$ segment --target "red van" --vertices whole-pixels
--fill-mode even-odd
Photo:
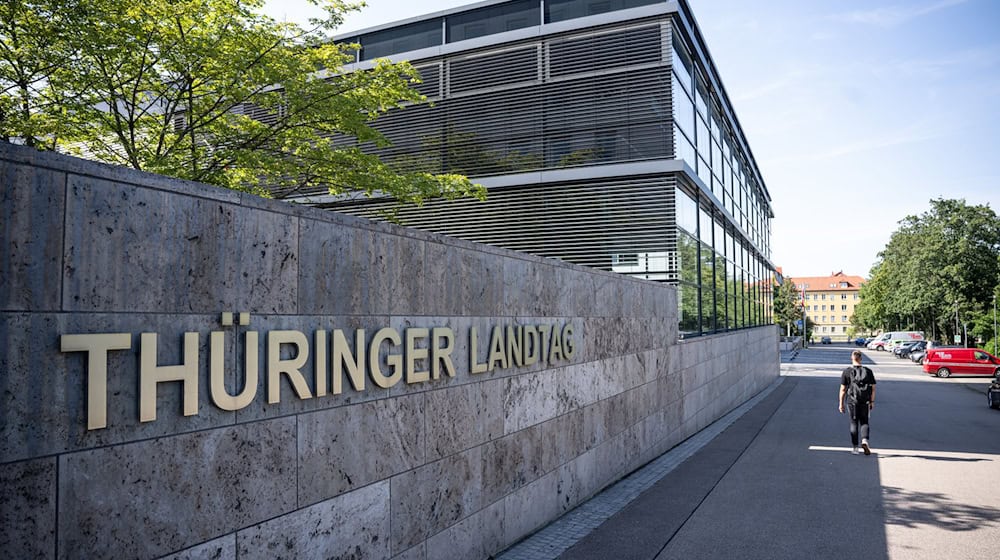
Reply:
[[[980,349],[970,348],[938,348],[940,349],[929,349],[923,363],[923,372],[945,378],[953,374],[958,375],[986,375],[990,376],[1000,374],[1000,359]]]

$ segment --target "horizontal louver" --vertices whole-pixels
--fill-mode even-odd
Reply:
[[[657,63],[661,61],[661,28],[658,24],[650,26],[583,37],[576,37],[553,41],[549,45],[549,73],[551,77],[557,77],[612,68],[650,63]]]
[[[492,190],[486,202],[473,200],[431,201],[420,207],[402,207],[398,212],[398,219],[407,226],[601,269],[649,276],[661,280],[675,280],[676,246],[674,231],[674,178],[669,176],[526,186]],[[378,220],[395,206],[388,201],[364,201],[359,203],[336,205],[338,211]]]
[[[531,45],[525,48],[452,60],[448,62],[449,71],[448,94],[453,95],[500,85],[508,86],[526,82],[535,82],[539,80],[538,45]]]

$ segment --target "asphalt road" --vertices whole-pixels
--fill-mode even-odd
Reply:
[[[873,455],[851,455],[847,418],[836,410],[840,370],[850,363],[852,347],[832,345],[805,349],[781,367],[784,381],[774,392],[723,433],[628,506],[563,554],[562,558],[714,559],[718,558],[767,559],[883,558],[896,560],[993,559],[1000,557],[1000,412],[986,407],[985,380],[975,378],[937,379],[923,373],[918,365],[867,349],[864,363],[873,369],[878,380],[876,405],[871,417]]]

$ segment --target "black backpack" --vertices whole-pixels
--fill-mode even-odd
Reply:
[[[869,368],[862,366],[852,366],[850,374],[850,383],[847,390],[847,394],[850,400],[857,403],[866,403],[870,400],[871,394],[871,384],[865,382]]]

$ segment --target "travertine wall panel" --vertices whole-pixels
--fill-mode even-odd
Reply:
[[[281,419],[68,454],[60,457],[59,518],[59,558],[98,557],[115,550],[116,556],[149,558],[162,555],[291,511],[296,507],[295,458],[295,417]]]
[[[17,552],[24,557],[50,557],[55,550],[56,536],[56,464],[55,457],[0,465],[0,509],[0,551]]]
[[[62,271],[62,221],[64,214],[64,198],[65,173],[29,165],[9,164],[0,168],[0,184],[16,186],[0,190],[0,308],[7,310],[55,310],[59,308]]]
[[[447,557],[487,558],[529,534],[750,398],[778,375],[777,331],[772,326],[679,342],[674,288],[408,229],[16,147],[0,144],[0,267],[0,548],[10,557],[249,558],[361,557],[418,560]],[[377,329],[450,328],[453,375],[381,388],[366,374],[363,389],[333,375],[332,332],[343,331],[349,353],[390,372],[393,359],[408,363],[402,345],[368,346]],[[473,365],[488,362],[493,327],[571,326],[574,355],[473,373]],[[165,380],[155,387],[156,420],[139,421],[143,352],[142,333],[156,333],[156,367],[184,364],[186,332],[195,334],[196,414],[184,414],[181,382]],[[88,430],[88,389],[95,381],[86,352],[61,352],[63,334],[122,333],[131,348],[107,352],[106,427]],[[226,411],[212,397],[211,366],[217,362],[227,395],[242,392],[254,361],[260,366],[252,400]],[[222,312],[249,313],[249,324],[222,325]],[[413,370],[427,371],[430,358],[413,359]],[[213,351],[212,333],[221,333],[221,352]],[[430,349],[430,338],[417,340],[416,349]]]

